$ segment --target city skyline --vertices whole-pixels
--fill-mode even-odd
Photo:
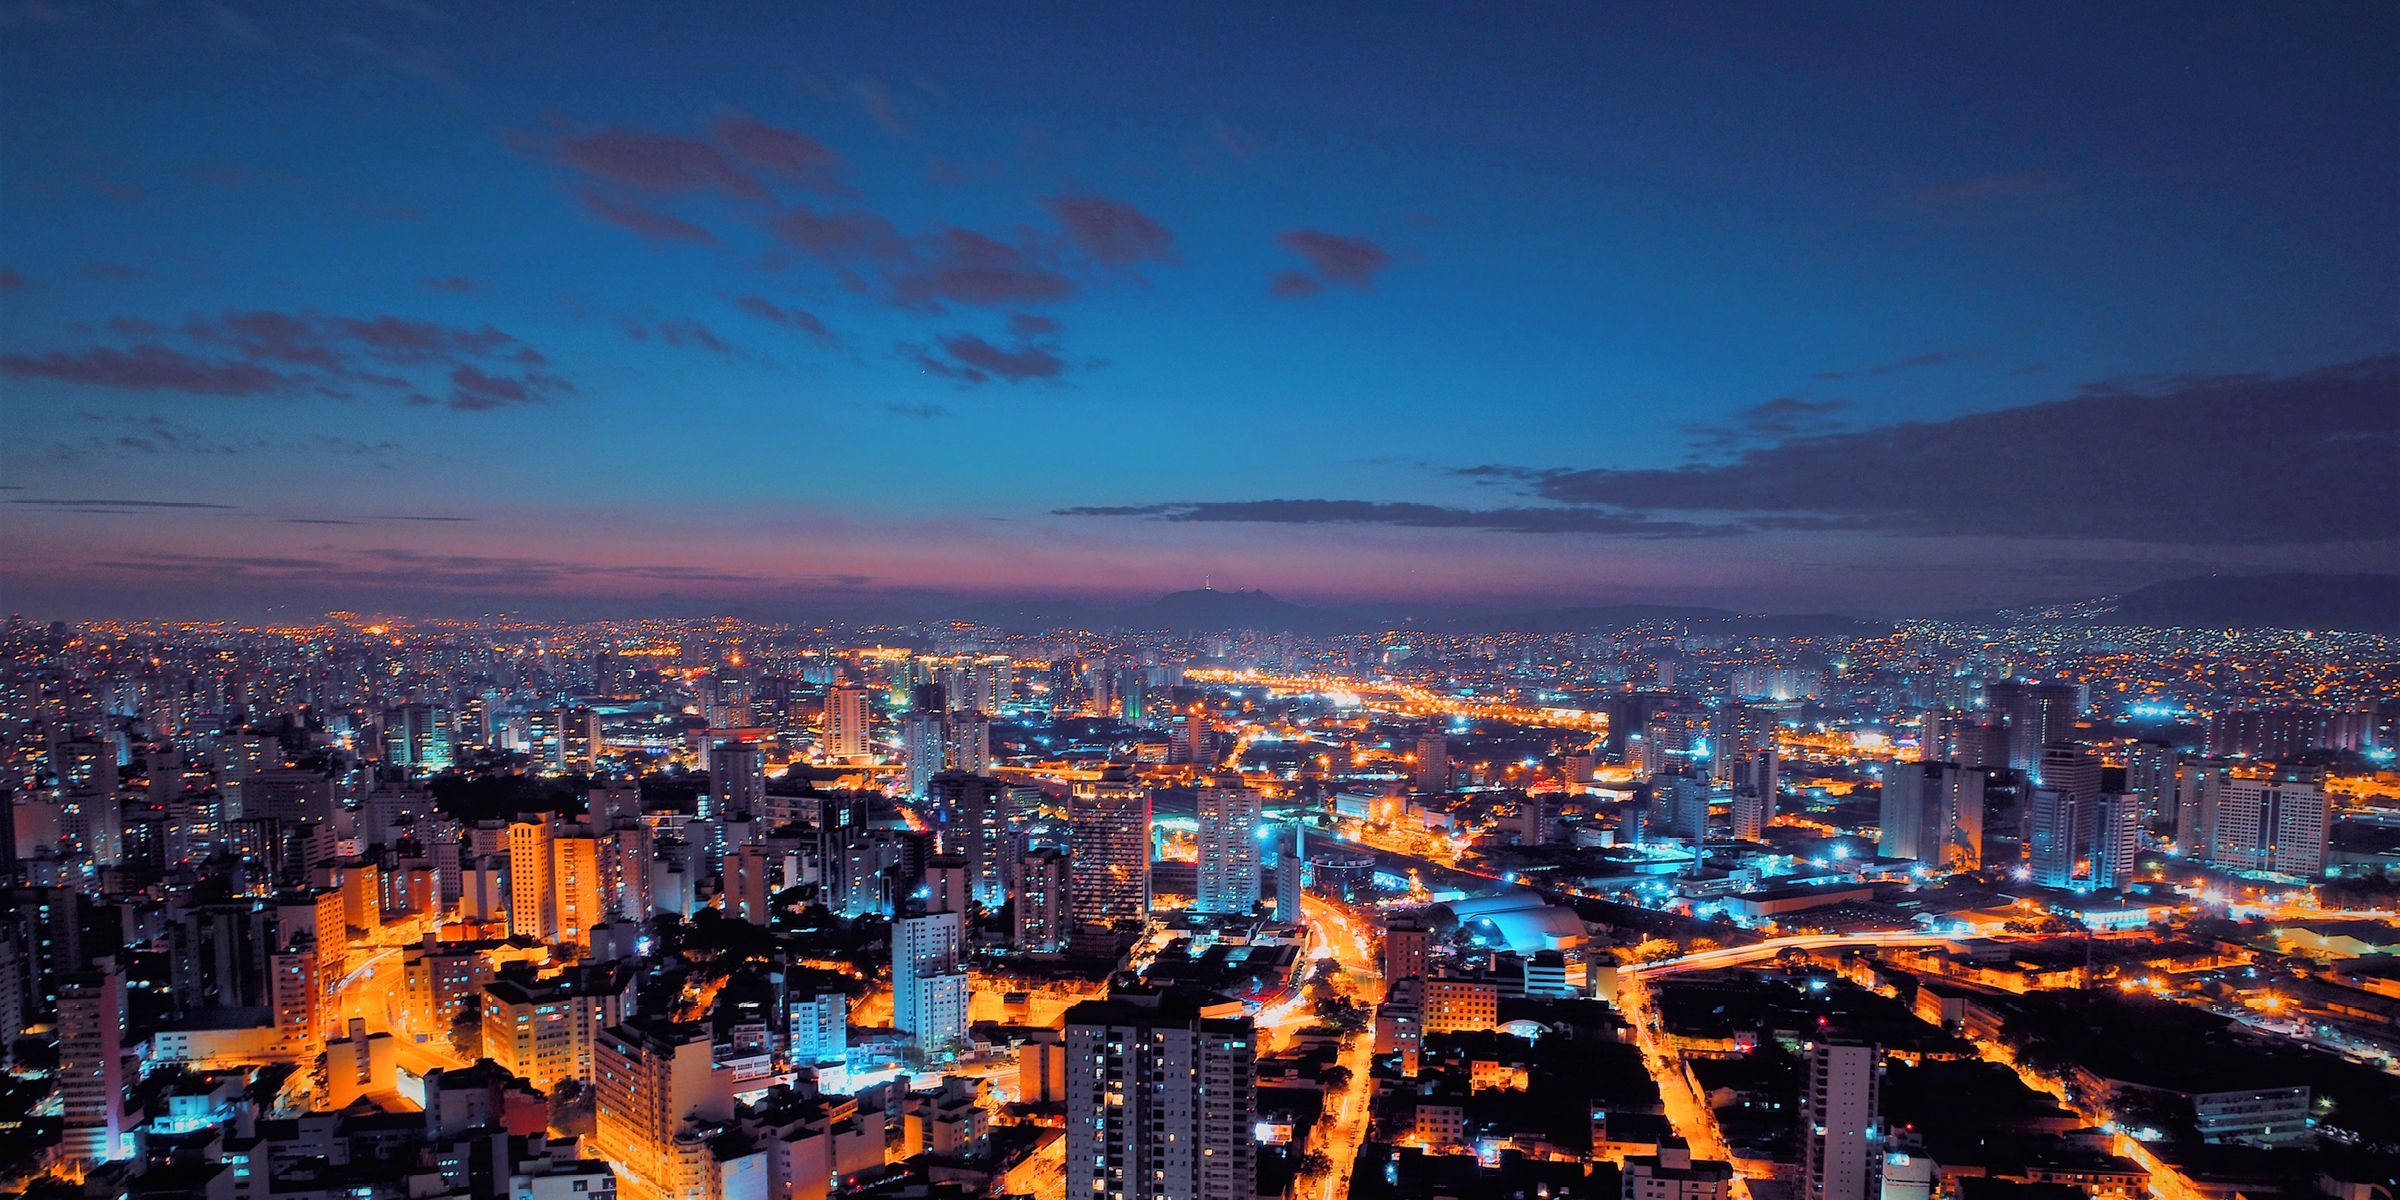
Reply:
[[[61,617],[485,611],[792,613],[955,599],[1128,602],[1210,582],[1312,604],[1661,603],[1909,615],[2108,593],[2211,572],[2400,571],[2400,338],[2394,160],[2368,151],[2400,110],[2389,8],[2231,9],[1512,11],[1215,9],[1203,14],[1086,13],[1071,22],[944,8],[932,24],[893,12],[742,9],[702,28],[635,11],[228,5],[165,9],[23,3],[7,14],[9,226],[0,240],[0,383],[12,429],[0,451],[0,606]]]

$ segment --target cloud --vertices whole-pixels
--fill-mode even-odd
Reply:
[[[1661,538],[1721,536],[1745,531],[1744,527],[1652,519],[1636,512],[1560,507],[1460,508],[1419,503],[1321,499],[1270,499],[1249,501],[1180,502],[1119,506],[1081,506],[1053,510],[1053,515],[1085,517],[1133,517],[1181,523],[1218,523],[1378,525],[1537,534],[1585,534]]]
[[[160,391],[231,397],[249,397],[289,392],[301,385],[299,379],[250,362],[203,359],[158,345],[138,345],[125,350],[101,347],[36,355],[16,354],[0,356],[0,373],[21,378],[44,378],[87,386],[133,391]]]
[[[695,320],[669,320],[656,323],[656,328],[660,339],[670,346],[681,348],[695,348],[730,357],[743,357],[743,351],[724,341],[705,325]]]
[[[587,187],[581,190],[578,197],[586,210],[604,221],[626,229],[651,241],[714,244],[718,238],[710,230],[686,220],[620,201],[596,189]]]
[[[1016,313],[1009,316],[1008,327],[1011,333],[1022,338],[1035,338],[1053,336],[1063,331],[1063,325],[1057,320],[1049,317],[1027,313]]]
[[[80,411],[77,415],[91,423],[114,426],[113,431],[55,445],[48,452],[55,460],[70,461],[90,457],[120,458],[127,452],[158,455],[232,456],[271,450],[286,450],[314,456],[386,457],[400,450],[398,444],[388,440],[371,441],[325,434],[278,438],[257,435],[234,441],[199,426],[176,425],[160,414],[122,419],[105,414]]]
[[[2105,540],[2174,545],[2316,545],[2400,538],[2400,425],[2400,356],[2370,359],[2292,375],[2177,376],[2104,382],[2060,400],[1949,418],[1789,439],[1744,451],[1726,462],[1669,469],[1536,471],[1524,486],[1549,503],[1623,507],[1795,526],[1807,524],[1911,535]],[[2131,469],[2126,460],[2161,465],[2157,470]]]
[[[818,190],[842,191],[839,176],[845,165],[841,156],[818,140],[800,132],[770,124],[738,112],[714,121],[709,129],[719,143],[737,157],[751,165],[796,184]]]
[[[558,377],[535,372],[518,377],[488,373],[469,364],[459,364],[450,374],[451,392],[447,407],[462,411],[486,411],[506,407],[549,403],[554,396],[573,393],[575,389]]]
[[[1829,382],[1838,382],[1856,378],[1870,378],[1886,376],[1898,372],[1942,366],[1956,361],[1963,356],[1957,351],[1936,350],[1917,354],[1863,368],[1839,370],[1828,370],[1817,372],[1816,379]]]
[[[1766,441],[1777,441],[1824,428],[1833,420],[1832,415],[1848,407],[1848,402],[1840,400],[1811,401],[1787,394],[1738,410],[1722,423],[1696,425],[1691,427],[1701,447],[1717,450],[1724,450]]]
[[[237,505],[209,502],[116,498],[13,498],[0,502],[12,505],[91,513],[137,513],[155,510],[235,510]]]
[[[363,390],[420,404],[435,403],[422,380],[445,379],[453,409],[482,410],[518,403],[538,403],[577,391],[567,379],[541,369],[549,360],[541,352],[492,327],[452,326],[390,314],[359,318],[309,312],[235,311],[187,320],[179,329],[195,350],[144,341],[127,348],[103,346],[71,351],[0,356],[0,374],[121,390],[240,397],[304,394],[348,399]],[[160,324],[136,318],[114,318],[105,326],[118,336],[148,338],[166,333]]]
[[[895,353],[904,361],[916,366],[920,371],[964,384],[979,384],[989,382],[991,377],[982,371],[945,359],[920,345],[911,343],[899,343],[894,346]]]
[[[343,518],[305,517],[289,517],[276,519],[278,523],[304,525],[351,526],[382,522],[458,523],[475,521],[472,517],[445,515],[411,515],[367,515]]]
[[[135,558],[104,559],[77,564],[78,569],[94,569],[108,573],[270,584],[278,587],[401,588],[439,592],[506,592],[519,594],[582,581],[631,579],[676,586],[752,586],[769,581],[753,575],[673,564],[566,561],[527,556],[497,556],[443,553],[386,547],[347,551],[326,549],[321,557],[222,555],[158,552]]]
[[[656,194],[718,193],[761,203],[770,199],[768,191],[721,146],[700,137],[629,128],[603,128],[558,139],[551,148],[561,163],[588,177]]]
[[[420,286],[428,290],[455,293],[468,293],[477,289],[473,281],[461,276],[424,277],[418,281]]]
[[[939,346],[954,360],[1008,382],[1058,379],[1066,369],[1066,362],[1054,352],[1036,345],[1025,345],[1013,350],[1005,350],[970,332],[942,338]]]
[[[916,259],[891,278],[892,299],[903,307],[938,308],[943,301],[984,307],[1048,303],[1063,300],[1076,293],[1075,281],[1047,264],[1030,248],[1012,245],[970,230],[950,228],[924,242]]]
[[[889,220],[875,214],[855,211],[826,214],[803,207],[793,207],[768,222],[768,231],[784,244],[833,266],[904,261],[912,254],[908,241]]]
[[[1373,287],[1377,277],[1392,261],[1389,253],[1373,242],[1363,238],[1311,230],[1296,230],[1279,235],[1277,242],[1287,250],[1301,257],[1322,281],[1363,290]]]
[[[0,292],[19,290],[25,286],[26,282],[21,274],[12,269],[0,269]]]
[[[1069,194],[1044,200],[1045,207],[1077,248],[1106,267],[1127,268],[1146,260],[1177,262],[1173,233],[1129,203],[1093,194]]]
[[[840,340],[821,318],[807,311],[782,307],[760,296],[739,296],[732,301],[744,311],[756,317],[805,334],[827,345],[838,345]]]
[[[1075,295],[1079,286],[1039,242],[1028,237],[1012,243],[969,229],[950,227],[924,236],[908,236],[880,215],[856,211],[827,214],[799,206],[775,216],[768,229],[783,244],[835,270],[846,285],[858,290],[880,290],[884,299],[900,307],[937,312],[949,304],[991,307],[1053,303]]]
[[[1296,299],[1312,296],[1323,290],[1323,285],[1310,275],[1295,269],[1287,269],[1274,276],[1269,283],[1268,294],[1278,298]]]
[[[885,411],[899,416],[922,420],[945,419],[955,415],[953,411],[944,406],[929,403],[913,404],[888,403],[882,406]]]

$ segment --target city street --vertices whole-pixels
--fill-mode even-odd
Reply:
[[[1381,976],[1370,935],[1364,930],[1362,919],[1345,906],[1310,892],[1303,896],[1303,909],[1331,956],[1342,967],[1344,983],[1336,985],[1367,1005],[1370,1027],[1351,1038],[1338,1063],[1351,1073],[1340,1090],[1326,1094],[1326,1117],[1317,1148],[1328,1156],[1333,1166],[1320,1181],[1321,1200],[1337,1200],[1347,1194],[1349,1180],[1360,1147],[1366,1136],[1370,1105],[1373,1007],[1380,994]]]

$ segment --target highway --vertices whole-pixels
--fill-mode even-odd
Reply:
[[[1805,950],[1922,945],[1936,945],[1965,938],[1996,936],[2002,931],[2000,922],[1951,932],[1935,932],[1915,930],[1865,931],[1849,933],[1788,935],[1752,943],[1679,956],[1642,964],[1629,964],[1618,967],[1619,981],[1632,976],[1653,976],[1742,965],[1766,959],[1789,949]]]
[[[368,1033],[389,1033],[395,1045],[394,1062],[402,1069],[421,1076],[435,1069],[456,1069],[469,1065],[452,1053],[447,1030],[415,1030],[409,1027],[406,1001],[402,989],[404,978],[401,957],[405,946],[389,945],[374,947],[355,961],[334,987],[335,1037],[345,1033],[352,1019],[364,1020]],[[425,1033],[427,1040],[419,1044],[416,1034]]]

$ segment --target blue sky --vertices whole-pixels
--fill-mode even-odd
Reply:
[[[1652,599],[1883,611],[2100,591],[2209,568],[2400,567],[2391,484],[2361,478],[2400,458],[2390,362],[2400,298],[2394,11],[2371,5],[1951,7],[720,6],[701,16],[633,5],[64,5],[6,9],[0,388],[9,416],[0,546],[23,567],[0,601],[35,608],[410,607],[589,597],[785,600],[898,593],[1133,596],[1211,578],[1311,599]],[[2265,506],[2227,494],[2258,463],[2310,478]],[[2112,429],[2141,445],[2077,445],[2084,429]]]

